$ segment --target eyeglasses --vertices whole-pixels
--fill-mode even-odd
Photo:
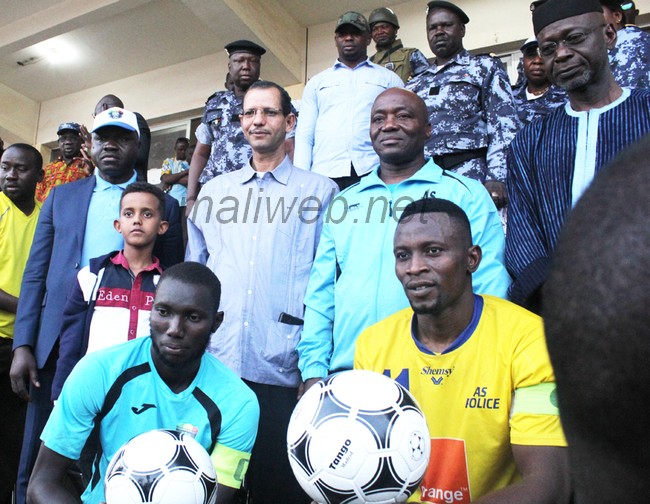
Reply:
[[[561,44],[563,44],[569,48],[576,47],[585,42],[590,35],[597,30],[605,26],[605,24],[596,27],[588,31],[571,33],[565,39],[554,42],[549,42],[542,44],[539,48],[540,54],[544,57],[550,57],[554,55]]]
[[[258,112],[264,117],[270,118],[274,118],[282,115],[282,111],[280,109],[270,108],[260,108],[258,109],[247,109],[243,111],[242,116],[247,119],[251,119],[255,117]]]

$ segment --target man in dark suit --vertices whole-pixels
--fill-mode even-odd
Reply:
[[[65,300],[78,271],[92,258],[122,248],[122,237],[113,229],[113,221],[119,213],[119,199],[124,188],[136,180],[135,163],[140,142],[136,116],[132,112],[115,107],[98,114],[95,118],[92,134],[92,157],[97,169],[95,176],[55,188],[43,205],[23,279],[16,318],[13,348],[14,352],[10,374],[14,393],[29,402],[18,479],[17,496],[19,504],[24,504],[26,487],[40,444],[40,435],[52,408],[50,393],[58,352],[58,339]],[[183,261],[183,250],[179,206],[173,198],[167,197],[165,218],[170,224],[168,232],[160,237],[153,252],[166,267]]]

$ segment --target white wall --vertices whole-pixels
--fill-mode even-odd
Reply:
[[[0,89],[0,123],[11,126],[10,130],[15,138],[40,145],[56,141],[56,128],[60,122],[72,120],[89,125],[92,121],[91,114],[97,101],[105,94],[112,93],[122,98],[126,106],[143,114],[150,122],[154,129],[172,116],[176,119],[195,115],[210,94],[221,87],[227,66],[227,60],[223,51],[215,54],[139,75],[43,102],[40,105],[8,88]],[[466,48],[470,49],[525,39],[533,33],[528,0],[501,0],[497,2],[481,0],[457,0],[457,4],[463,8],[470,18],[464,43]],[[393,5],[401,26],[399,35],[406,47],[417,47],[428,57],[433,57],[426,40],[425,23],[426,0],[411,0]],[[308,28],[306,73],[308,78],[332,65],[337,55],[333,38],[336,19],[331,22],[312,26]],[[304,83],[287,87],[293,99],[300,99]],[[642,14],[650,11],[650,0],[639,0],[635,3]],[[281,82],[282,76],[265,74],[263,65],[262,76]],[[344,9],[354,8],[354,2],[346,2]],[[374,45],[370,44],[369,54],[374,53]]]

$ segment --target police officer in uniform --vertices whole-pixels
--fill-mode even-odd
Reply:
[[[546,115],[556,108],[566,103],[568,99],[566,91],[551,83],[542,61],[539,51],[537,39],[532,35],[522,46],[523,60],[522,64],[523,78],[513,88],[513,94],[519,118],[523,126],[538,118]]]
[[[428,3],[427,20],[427,34],[430,47],[435,56],[435,61],[426,71],[412,79],[406,87],[420,96],[426,103],[433,132],[425,147],[426,153],[441,167],[481,181],[489,191],[497,207],[502,208],[507,202],[505,185],[506,171],[506,149],[518,130],[519,123],[508,77],[500,60],[487,56],[474,56],[464,49],[462,41],[469,18],[463,10],[448,1],[432,1]]]
[[[371,61],[394,72],[406,83],[413,77],[425,71],[429,66],[428,60],[417,48],[404,48],[401,41],[397,37],[397,33],[400,27],[397,16],[392,10],[383,6],[372,11],[369,18],[369,23],[372,38],[376,45],[377,53],[370,57]]]
[[[246,164],[252,153],[251,149],[244,136],[239,119],[242,109],[243,97],[248,88],[259,79],[261,66],[261,57],[267,50],[250,40],[239,40],[226,44],[225,49],[229,55],[228,70],[233,82],[234,90],[217,91],[207,99],[201,123],[196,131],[197,144],[191,162],[187,190],[187,209],[188,215],[200,190],[200,186],[220,174],[240,169]]]
[[[611,69],[618,84],[623,87],[638,88],[650,88],[650,35],[635,25],[626,25],[626,16],[625,11],[630,9],[634,6],[633,2],[623,2],[619,0],[599,0],[604,12],[605,20],[608,24],[612,24],[617,31],[617,38],[615,47],[609,49],[609,60]]]

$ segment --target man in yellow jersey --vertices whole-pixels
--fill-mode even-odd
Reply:
[[[11,503],[11,495],[16,478],[25,417],[26,403],[20,399],[12,392],[9,371],[12,358],[12,348],[15,317],[23,274],[33,239],[37,221],[40,213],[41,203],[34,198],[37,185],[43,178],[43,160],[39,151],[30,145],[17,143],[8,147],[1,156],[0,163],[0,400],[3,410],[3,427],[0,432],[0,504]],[[2,142],[0,138],[0,151]]]
[[[389,376],[408,388],[418,401],[426,416],[431,436],[431,459],[422,483],[410,501],[442,504],[491,503],[539,503],[558,504],[568,502],[570,493],[565,442],[555,401],[555,380],[547,352],[541,318],[507,301],[487,295],[475,295],[472,290],[472,274],[481,263],[481,248],[472,244],[469,220],[462,209],[450,201],[431,197],[415,201],[406,207],[399,221],[394,240],[396,272],[411,306],[366,329],[356,343],[354,368],[372,370]]]

